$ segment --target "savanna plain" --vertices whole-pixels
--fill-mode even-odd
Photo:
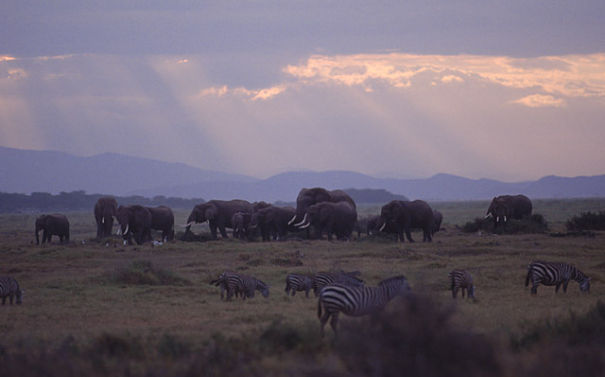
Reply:
[[[483,232],[463,233],[462,225],[484,215],[489,201],[429,203],[444,214],[444,224],[431,243],[422,243],[422,233],[412,233],[417,242],[396,243],[389,237],[360,236],[346,242],[296,239],[277,242],[247,242],[230,239],[206,242],[175,242],[124,246],[118,237],[95,241],[96,227],[92,211],[66,213],[71,223],[71,242],[61,245],[55,236],[51,244],[35,245],[34,231],[35,214],[0,214],[0,275],[16,277],[24,291],[23,305],[0,305],[0,368],[8,375],[127,375],[136,376],[177,375],[403,375],[398,365],[406,357],[387,359],[388,351],[414,354],[408,375],[460,375],[446,365],[462,369],[472,375],[536,375],[545,360],[556,368],[557,375],[567,375],[565,368],[556,366],[566,360],[577,368],[598,368],[603,366],[605,319],[597,320],[587,332],[602,338],[575,346],[557,335],[575,326],[580,328],[598,313],[605,318],[605,232],[567,236],[565,222],[574,215],[605,210],[605,199],[534,200],[534,213],[540,213],[548,223],[548,232],[535,234],[492,234]],[[342,331],[336,338],[328,325],[325,338],[320,338],[316,298],[300,292],[292,297],[283,292],[287,273],[311,274],[331,270],[359,271],[368,286],[388,277],[403,274],[422,303],[392,302],[383,317],[355,318],[340,316]],[[577,283],[571,280],[566,294],[541,285],[534,297],[524,285],[528,264],[535,260],[570,262],[592,278],[590,294],[581,293]],[[228,269],[257,277],[271,286],[269,298],[221,300],[218,288],[208,283]],[[455,268],[466,268],[474,277],[477,301],[452,298],[447,273]],[[436,333],[424,333],[414,340],[408,327],[421,328],[426,320]],[[464,362],[444,355],[455,352],[484,355]],[[379,214],[380,207],[360,206],[360,215]],[[189,210],[175,210],[176,224],[184,224]],[[376,321],[391,321],[389,329],[376,330]],[[545,341],[562,346],[545,352]],[[207,230],[197,224],[194,233]],[[604,371],[589,369],[596,376]],[[347,357],[358,352],[354,362]]]

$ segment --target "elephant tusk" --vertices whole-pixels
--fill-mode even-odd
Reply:
[[[307,228],[312,224],[309,222],[301,226],[298,226],[298,229],[303,229]]]
[[[291,225],[295,220],[297,216],[296,214],[289,220],[288,225]]]
[[[102,219],[101,223],[104,224],[105,222],[104,217],[102,217]]]
[[[504,222],[507,222],[507,218],[505,215],[503,218]]]
[[[307,218],[308,214],[306,212],[305,215],[303,218],[301,222],[294,224],[294,226],[299,227],[307,222]]]
[[[127,235],[129,230],[129,224],[127,224],[126,228],[123,233],[125,235]]]
[[[380,227],[379,232],[382,232],[386,227],[386,223],[387,222],[383,223],[384,224]]]
[[[492,216],[492,215],[493,214],[489,213],[483,218],[486,219]]]
[[[179,225],[182,227],[189,227],[193,224],[195,223],[193,222],[189,222],[186,224]]]

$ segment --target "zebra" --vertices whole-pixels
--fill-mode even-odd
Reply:
[[[230,300],[235,295],[237,298],[240,294],[244,300],[248,297],[253,298],[255,294],[255,290],[259,290],[265,298],[269,296],[269,286],[260,280],[251,276],[224,271],[217,279],[212,281],[211,284],[221,287],[221,299],[224,299],[224,293],[226,290],[227,294],[226,300]]]
[[[539,261],[533,261],[528,266],[528,271],[525,282],[526,287],[532,282],[531,294],[537,294],[537,288],[539,284],[550,286],[555,285],[556,294],[563,283],[563,291],[566,292],[569,281],[574,280],[579,282],[581,292],[589,292],[590,288],[590,278],[583,273],[573,265],[564,263],[558,263]]]
[[[20,288],[18,282],[14,278],[10,277],[0,277],[0,296],[2,299],[2,305],[5,305],[6,299],[9,296],[9,301],[12,306],[15,296],[16,298],[16,304],[22,304],[22,297],[23,293]]]
[[[338,283],[324,287],[321,291],[318,303],[317,315],[320,320],[322,338],[324,335],[324,328],[327,321],[331,318],[330,324],[335,333],[338,320],[338,316],[341,311],[344,315],[355,316],[361,316],[374,313],[383,309],[388,302],[397,296],[406,294],[410,289],[407,279],[402,275],[383,280],[375,287],[354,286]],[[322,306],[324,311],[322,316]]]
[[[357,277],[361,273],[358,271],[348,272],[340,271],[338,272],[320,272],[316,274],[313,278],[312,286],[315,297],[319,295],[321,289],[328,285],[332,284],[337,283],[345,284],[355,286],[363,286],[363,280]]]
[[[467,290],[468,298],[475,299],[474,292],[475,294],[475,288],[473,282],[472,276],[468,271],[459,269],[453,269],[448,275],[451,281],[451,285],[452,295],[455,300],[459,289],[461,289],[462,297],[466,296],[465,295],[465,290]]]
[[[306,275],[292,274],[288,274],[286,278],[286,282],[285,291],[290,296],[290,290],[293,297],[297,291],[304,291],[307,298],[309,297],[309,292],[312,288],[313,284],[313,278]]]

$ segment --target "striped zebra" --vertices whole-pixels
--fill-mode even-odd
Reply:
[[[358,271],[348,272],[341,271],[337,272],[320,272],[316,274],[313,278],[312,286],[315,297],[319,295],[321,289],[328,285],[336,283],[344,284],[354,286],[363,286],[363,280],[357,277],[361,273]]]
[[[459,288],[464,299],[466,289],[469,298],[475,299],[474,292],[475,294],[475,288],[473,282],[472,276],[468,271],[459,269],[454,269],[448,275],[450,279],[451,283],[452,297],[456,298]]]
[[[337,283],[324,287],[321,291],[318,303],[318,310],[317,314],[321,324],[321,335],[324,336],[324,326],[331,317],[330,325],[336,333],[339,312],[349,316],[361,316],[371,314],[383,309],[386,304],[395,297],[407,293],[410,289],[407,279],[402,275],[389,278],[382,281],[375,287],[353,286]]]
[[[291,294],[293,297],[297,291],[304,291],[307,298],[309,297],[309,292],[312,288],[313,284],[313,278],[306,275],[292,274],[288,274],[286,278],[286,282],[285,291],[289,296]]]
[[[225,290],[227,294],[226,300],[230,300],[235,295],[237,298],[240,294],[243,299],[255,297],[255,290],[259,290],[264,297],[269,297],[269,286],[260,280],[250,276],[226,271],[221,274],[218,279],[212,281],[211,284],[221,287],[221,299],[223,299]]]
[[[532,284],[531,294],[537,294],[537,288],[539,284],[550,286],[555,285],[555,291],[557,293],[562,283],[563,285],[563,291],[566,292],[569,281],[574,280],[579,282],[581,292],[588,292],[590,288],[590,278],[583,273],[573,265],[564,263],[558,263],[539,261],[534,261],[528,265],[528,272],[526,277],[525,286],[527,287],[531,279]]]
[[[0,296],[2,299],[2,305],[5,305],[6,300],[7,296],[11,305],[13,304],[13,300],[16,296],[16,304],[22,304],[22,292],[17,281],[11,277],[0,277]]]

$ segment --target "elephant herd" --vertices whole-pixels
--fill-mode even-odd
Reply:
[[[251,240],[259,234],[263,241],[282,240],[291,232],[304,232],[309,237],[320,239],[325,235],[330,241],[335,237],[340,240],[350,239],[354,230],[361,232],[364,225],[368,235],[383,232],[395,234],[396,240],[414,242],[410,234],[413,229],[422,229],[424,242],[431,242],[434,234],[440,229],[443,216],[439,211],[433,209],[423,200],[406,201],[394,200],[382,206],[380,216],[358,219],[355,201],[343,190],[329,190],[317,187],[301,189],[296,201],[296,207],[279,207],[262,201],[253,203],[243,200],[213,200],[194,206],[187,220],[186,233],[191,232],[192,224],[208,222],[212,238],[217,240],[219,231],[223,238],[228,238],[226,228],[232,229],[234,238]],[[98,239],[111,236],[115,216],[119,224],[118,234],[123,236],[124,242],[132,243],[132,238],[139,244],[152,240],[151,229],[161,231],[163,241],[174,240],[174,215],[171,209],[165,206],[149,207],[138,205],[119,206],[114,197],[101,197],[94,207]],[[493,217],[495,226],[506,223],[510,219],[518,219],[531,215],[532,207],[531,201],[524,195],[494,197],[487,211],[486,217]],[[69,241],[69,222],[63,214],[38,216],[35,227],[36,243],[39,243],[38,232],[44,230],[42,242],[50,241],[53,234],[59,236],[61,241]]]

